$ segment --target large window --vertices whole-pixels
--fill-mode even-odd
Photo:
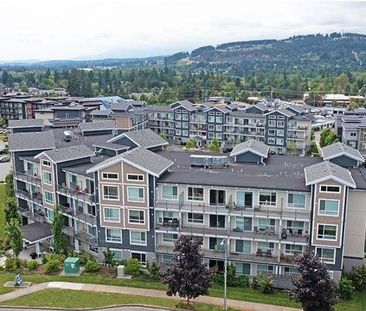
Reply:
[[[129,223],[144,224],[145,222],[145,218],[144,220],[145,213],[144,211],[134,210],[129,210]]]
[[[236,252],[250,254],[251,252],[251,241],[236,240],[235,245],[235,250]]]
[[[50,172],[44,171],[42,173],[43,177],[43,181],[45,184],[52,185],[52,174]]]
[[[248,217],[236,217],[235,220],[235,227],[236,231],[252,231],[252,218]]]
[[[218,205],[222,206],[225,205],[225,191],[223,190],[217,190],[211,189],[209,193],[210,198],[210,205]]]
[[[140,262],[142,266],[146,266],[147,263],[146,258],[146,254],[144,253],[131,252],[131,257],[132,259],[136,259]]]
[[[113,253],[113,259],[118,260],[122,260],[123,258],[122,254],[122,250],[112,249],[111,250]]]
[[[162,198],[168,200],[177,200],[178,198],[178,190],[177,186],[167,185],[163,185],[162,188]]]
[[[203,201],[204,199],[204,190],[203,188],[193,187],[188,187],[188,200],[191,201]]]
[[[272,242],[258,242],[258,249],[261,249],[263,251],[269,251],[274,252],[274,243]]]
[[[48,191],[44,191],[44,199],[45,203],[52,205],[53,203],[53,193]]]
[[[236,271],[239,275],[240,274],[250,275],[250,264],[248,263],[239,263],[237,262],[235,263]]]
[[[301,245],[290,244],[286,244],[285,247],[285,254],[287,255],[291,255],[293,256],[304,253],[303,252],[303,246]]]
[[[130,202],[144,202],[144,188],[140,187],[129,187],[131,186],[127,187],[127,200]]]
[[[243,208],[243,207],[248,208],[252,208],[253,204],[253,194],[252,192],[238,191],[236,193],[236,207]]]
[[[210,215],[210,219],[209,217],[210,222],[210,224],[209,222],[210,227],[219,228],[225,228],[225,216],[223,215]]]
[[[331,240],[336,240],[337,238],[337,226],[335,225],[318,225],[318,239]]]
[[[204,220],[203,218],[203,214],[195,213],[188,213],[188,223],[194,223],[203,224]]]
[[[327,192],[336,193],[340,193],[340,186],[326,185],[321,185],[320,190],[320,192]]]
[[[122,243],[122,231],[121,229],[107,228],[106,229],[106,242],[118,243]]]
[[[175,243],[176,239],[177,241],[178,235],[179,234],[168,233],[163,233],[163,242],[171,243]]]
[[[112,208],[104,207],[104,221],[111,222],[120,222],[120,209],[118,208]]]
[[[221,238],[210,237],[209,240],[209,248],[210,250],[219,251],[223,249],[222,242],[225,239]]]
[[[319,213],[320,215],[337,216],[339,211],[339,201],[335,200],[327,200],[321,199],[319,202]]]
[[[261,230],[275,231],[275,219],[259,218],[258,221],[258,230],[263,231]]]
[[[276,193],[274,192],[260,192],[259,197],[259,204],[267,206],[276,206]]]
[[[305,208],[305,194],[288,193],[288,207],[295,208]]]
[[[119,198],[119,194],[118,187],[116,186],[103,186],[103,199],[106,200],[118,200]]]
[[[319,256],[322,261],[329,264],[334,264],[335,262],[335,249],[327,248],[317,248],[316,251],[317,256]]]
[[[146,232],[134,231],[130,231],[130,244],[133,245],[146,245],[147,241],[146,240]]]
[[[259,275],[263,273],[273,273],[274,271],[274,266],[271,265],[257,264],[257,274]]]

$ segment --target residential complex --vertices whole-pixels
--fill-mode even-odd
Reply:
[[[35,244],[38,255],[49,244],[52,237],[50,226],[57,205],[65,216],[64,231],[76,251],[84,250],[103,261],[103,252],[108,248],[112,250],[116,259],[136,258],[143,263],[156,262],[163,268],[171,264],[174,242],[180,234],[190,234],[202,238],[204,259],[207,264],[220,270],[224,264],[223,239],[228,244],[228,260],[236,266],[238,273],[255,276],[260,273],[272,273],[283,277],[297,273],[293,258],[308,246],[326,262],[334,279],[339,280],[343,268],[348,269],[363,262],[366,213],[362,203],[366,201],[366,169],[362,166],[364,159],[359,152],[340,143],[323,148],[322,157],[301,157],[271,154],[271,147],[258,139],[251,139],[235,145],[231,153],[215,154],[200,152],[171,151],[166,141],[149,129],[124,132],[99,124],[108,124],[110,120],[89,123],[87,132],[81,126],[65,132],[62,128],[43,127],[38,120],[19,120],[10,123],[9,148],[13,159],[15,192],[22,217],[25,243],[29,246]],[[287,128],[293,117],[292,113],[277,110],[257,118],[263,122],[276,121],[275,129]],[[209,120],[217,126],[221,117],[232,117],[225,109],[214,108],[196,114],[214,118]],[[182,116],[180,122],[185,122],[186,110],[190,120],[194,113],[176,102],[172,110],[164,113]],[[269,138],[269,130],[263,129],[263,141]],[[189,131],[193,130],[197,122],[189,124]],[[220,133],[216,128],[209,132]]]

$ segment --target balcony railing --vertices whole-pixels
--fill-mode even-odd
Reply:
[[[31,208],[22,207],[18,207],[18,213],[28,219],[30,219],[37,222],[46,222],[46,219],[45,214],[42,210],[38,210],[33,212],[29,209]]]
[[[69,197],[76,198],[81,201],[88,202],[86,203],[94,204],[95,202],[95,195],[90,193],[89,193],[87,189],[81,189],[77,186],[72,184],[68,185],[64,184],[62,185],[58,185],[58,192],[64,195]]]
[[[35,184],[37,186],[41,186],[41,177],[34,173],[30,172],[24,172],[16,171],[15,174],[15,179],[26,182],[27,183]]]
[[[74,210],[72,207],[68,206],[60,205],[62,208],[62,212],[64,215],[71,216],[76,219],[88,224],[90,224],[94,226],[97,224],[96,216],[86,213],[78,209]]]
[[[94,236],[89,234],[85,231],[78,231],[74,228],[68,226],[64,226],[62,231],[63,231],[64,234],[70,237],[72,237],[88,244],[93,246],[97,246],[97,238]]]
[[[42,198],[42,197],[41,193],[35,192],[37,193],[31,193],[28,191],[17,189],[15,191],[16,197],[18,197],[28,201],[33,201],[36,203],[41,204],[43,203]]]

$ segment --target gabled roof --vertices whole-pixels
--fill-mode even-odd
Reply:
[[[128,138],[131,141],[139,147],[150,148],[161,146],[168,145],[168,142],[166,141],[158,135],[151,130],[149,129],[142,129],[144,130],[140,130],[128,132],[123,133],[108,140],[108,143],[112,143],[117,141],[124,137]]]
[[[40,127],[44,128],[43,120],[35,119],[24,119],[20,120],[9,120],[9,122],[8,129],[19,128],[23,128]]]
[[[93,110],[91,113],[92,116],[110,116],[113,112],[109,110]]]
[[[45,151],[35,156],[35,158],[39,158],[43,156],[45,156],[50,159],[53,163],[59,163],[94,156],[95,154],[90,148],[85,145],[81,144],[81,145],[70,146],[68,147]]]
[[[262,142],[252,139],[249,140],[236,145],[235,146],[230,154],[230,156],[235,156],[249,151],[262,157],[266,158],[268,157],[269,147]]]
[[[179,107],[183,107],[188,110],[191,111],[195,110],[195,106],[194,108],[193,103],[187,100],[179,100],[179,101],[172,103],[170,106],[172,109],[173,110]]]
[[[86,173],[92,173],[115,164],[122,162],[124,162],[137,168],[143,171],[156,177],[158,177],[168,169],[173,163],[172,161],[165,158],[155,153],[143,148],[136,148],[108,159],[102,162],[87,170]]]
[[[335,181],[350,187],[352,188],[356,188],[356,185],[349,170],[328,161],[324,161],[319,163],[318,163],[308,167],[304,168],[305,174],[306,186],[311,185],[331,179]]]
[[[31,132],[13,133],[9,134],[9,141],[8,145],[9,151],[13,152],[20,151],[45,150],[57,148],[56,147],[54,136],[52,131],[43,131],[39,132]]]
[[[119,103],[113,103],[110,105],[110,109],[113,111],[121,111],[126,112],[130,110],[134,109],[134,107],[132,103],[128,102],[123,102]]]
[[[225,114],[230,112],[232,110],[230,110],[223,106],[218,105],[214,105],[216,106],[213,106],[207,109],[207,111],[216,110],[217,110]]]
[[[113,120],[102,120],[104,121],[85,122],[80,123],[79,126],[80,130],[83,132],[101,130],[111,130],[116,128],[115,121]]]
[[[292,110],[300,114],[302,114],[306,112],[306,108],[305,110],[302,106],[294,105],[289,105],[285,108],[288,110],[292,112],[291,110]]]
[[[324,160],[330,160],[338,157],[343,155],[360,162],[365,162],[365,160],[361,153],[358,150],[340,142],[338,142],[331,145],[326,146],[322,148],[321,147],[322,156]]]
[[[284,109],[278,109],[271,111],[265,114],[265,115],[269,115],[274,113],[277,112],[285,116],[290,118],[291,117],[295,116],[296,114],[288,110]]]

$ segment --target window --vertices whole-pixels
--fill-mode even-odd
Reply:
[[[117,180],[119,178],[118,173],[103,172],[102,174],[102,178],[104,179]]]
[[[279,145],[284,145],[284,139],[280,138],[276,138],[276,144]]]
[[[276,206],[276,193],[274,192],[260,192],[259,197],[259,204],[261,205],[272,206]]]
[[[196,223],[203,224],[204,220],[203,222],[203,214],[193,213],[188,213],[188,222],[191,223]]]
[[[52,192],[44,191],[44,199],[45,203],[52,205],[53,203],[53,194]]]
[[[204,190],[203,188],[189,187],[188,188],[188,200],[191,201],[203,201],[204,199]]]
[[[269,120],[268,124],[270,128],[271,127],[276,127],[276,121],[272,120]]]
[[[317,256],[319,256],[319,257],[324,263],[333,264],[335,263],[335,249],[327,248],[317,248],[316,251]]]
[[[338,186],[330,186],[322,185],[320,188],[320,192],[325,192],[340,193],[340,187]]]
[[[356,137],[357,133],[355,132],[350,132],[350,136],[352,137]]]
[[[43,177],[43,181],[45,184],[52,185],[52,174],[50,172],[44,171],[42,173]]]
[[[106,229],[106,242],[122,243],[122,231],[121,229],[107,228]]]
[[[143,181],[144,179],[144,175],[138,174],[127,174],[127,180],[130,181]]]
[[[43,160],[42,163],[45,167],[46,166],[50,167],[51,166],[51,162],[47,160]]]
[[[271,136],[275,136],[276,132],[276,130],[274,129],[269,129],[268,131],[268,135]]]
[[[49,221],[53,221],[54,219],[54,211],[49,209],[46,209],[46,216]]]
[[[339,211],[339,201],[335,200],[326,200],[323,199],[319,200],[319,215],[337,216]]]
[[[210,215],[209,219],[210,219],[209,227],[220,228],[225,228],[225,216],[223,215]]]
[[[111,222],[120,222],[120,209],[118,208],[110,208],[104,207],[104,221]]]
[[[117,260],[121,260],[123,259],[122,254],[122,250],[112,249],[111,250],[113,253],[113,259]]]
[[[252,218],[248,217],[236,217],[235,220],[235,227],[236,231],[242,232],[243,231],[252,231]]]
[[[300,234],[302,234],[304,229],[305,223],[302,221],[294,221],[288,220],[287,223],[287,229],[289,229],[289,233],[291,234],[295,233]]]
[[[337,226],[335,225],[318,225],[318,239],[331,240],[336,240],[337,238]]]
[[[178,193],[177,195],[178,190],[178,186],[164,185],[162,187],[162,198],[168,200],[177,200],[178,198]]]
[[[216,117],[216,123],[222,123],[222,117]]]
[[[168,233],[163,233],[163,242],[171,243],[175,243],[176,239],[177,241],[178,235],[179,234]]]
[[[131,252],[131,257],[132,259],[136,259],[140,262],[142,266],[146,266],[147,262],[146,259],[146,255],[145,253],[141,253]]]
[[[238,191],[236,193],[236,207],[243,208],[243,207],[248,208],[252,208],[253,206],[253,194],[252,192]]]
[[[181,130],[176,130],[175,133],[176,136],[181,136]]]
[[[288,207],[295,208],[305,208],[305,194],[301,194],[289,193],[288,196]]]
[[[280,129],[278,129],[277,132],[277,136],[284,136],[284,130]]]
[[[173,262],[174,255],[173,257],[173,255],[169,255],[165,254],[162,257],[162,262],[166,264],[172,264]]]
[[[118,192],[118,187],[116,186],[103,186],[103,199],[108,200],[118,200],[119,196]]]
[[[269,119],[276,119],[276,116],[274,115],[269,115]]]
[[[289,267],[284,267],[284,274],[287,275],[292,276],[299,273],[297,268]]]
[[[274,270],[274,266],[271,265],[257,264],[257,273],[258,275],[262,273],[273,273]]]
[[[144,211],[134,210],[129,210],[129,223],[145,224],[145,220],[144,217],[145,213]]]
[[[274,145],[276,142],[275,138],[270,138],[269,136],[268,140],[268,144]]]
[[[189,136],[189,134],[187,130],[183,130],[182,132],[182,136],[187,136],[185,137]]]
[[[285,247],[285,254],[288,255],[295,256],[303,253],[303,246],[301,245],[290,244],[286,244]]]
[[[277,127],[284,127],[285,124],[284,121],[277,121]]]
[[[221,244],[224,239],[222,238],[218,238],[210,237],[209,240],[209,249],[212,250],[219,251],[223,249],[223,246]]]
[[[261,230],[269,230],[274,231],[275,229],[275,219],[259,218],[258,221],[258,229]]]
[[[146,245],[146,232],[134,231],[130,231],[130,244],[133,245]]]
[[[175,120],[181,120],[181,115],[180,114],[176,114],[175,116]]]
[[[250,254],[251,252],[251,241],[236,240],[235,243],[235,250],[236,252]]]
[[[186,114],[182,116],[182,120],[187,121],[188,121],[188,115]]]
[[[127,200],[130,202],[144,202],[144,188],[138,187],[127,187]]]
[[[263,251],[269,251],[274,252],[274,243],[270,242],[258,242],[258,249],[261,249]]]
[[[221,126],[223,125],[216,125],[216,131],[221,132],[222,132],[223,127]]]
[[[215,117],[212,116],[208,116],[208,122],[213,123],[215,122]]]
[[[250,264],[248,263],[240,263],[236,262],[235,264],[236,272],[239,274],[244,275],[242,274],[246,275],[250,275]]]
[[[219,206],[225,205],[225,191],[223,190],[215,190],[211,189],[210,192],[210,205],[221,205]]]

